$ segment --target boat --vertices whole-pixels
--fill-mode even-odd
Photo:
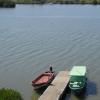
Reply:
[[[74,66],[70,72],[70,76],[69,85],[70,90],[75,93],[79,93],[83,91],[86,87],[87,80],[86,73],[86,66]]]
[[[53,80],[55,76],[55,72],[47,71],[43,73],[36,78],[37,79],[32,80],[32,86],[35,88],[33,89],[38,89],[46,87],[50,85],[50,84]]]

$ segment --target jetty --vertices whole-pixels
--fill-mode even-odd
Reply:
[[[60,71],[55,78],[51,84],[44,92],[40,97],[38,100],[60,100],[61,96],[62,98],[63,93],[67,86],[69,81],[70,76],[69,75],[69,71]]]

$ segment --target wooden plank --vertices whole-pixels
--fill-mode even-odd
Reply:
[[[55,78],[51,84],[40,97],[39,100],[59,100],[63,93],[69,81],[69,72],[67,71],[60,71]]]

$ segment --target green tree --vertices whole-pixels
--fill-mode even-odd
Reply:
[[[93,4],[96,5],[98,3],[97,0],[93,0]]]
[[[16,5],[14,1],[12,0],[0,0],[0,7],[5,7],[12,8],[10,7],[14,8]]]

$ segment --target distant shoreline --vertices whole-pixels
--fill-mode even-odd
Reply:
[[[38,3],[15,3],[20,5],[21,4],[25,5],[24,4],[28,5],[26,4],[38,5],[52,4],[50,5],[56,4],[58,4],[65,5],[63,4],[68,5],[100,5],[100,3],[96,4],[90,3],[83,3],[85,4],[81,3],[42,3],[44,4]]]
[[[92,5],[100,4],[100,0],[15,0],[16,4],[94,4]]]
[[[64,5],[62,4],[68,5],[72,4],[71,5],[77,4],[75,5],[100,5],[100,3],[51,3],[53,2],[47,3],[26,3],[22,2],[24,3],[15,3],[18,4],[33,4],[34,5],[35,4],[40,5],[51,4],[51,5],[55,4],[59,4]]]
[[[32,0],[34,1],[30,0],[29,1],[27,0],[27,2],[26,2],[23,0],[24,1],[20,0],[18,1],[16,0],[15,2],[11,0],[10,2],[10,0],[5,2],[6,1],[2,1],[2,0],[0,2],[0,8],[15,8],[16,6],[16,4],[34,4],[32,5],[37,4],[37,5],[50,4],[64,4],[68,5],[69,4],[73,4],[74,5],[75,4],[80,5],[78,4],[83,5],[87,5],[85,4],[94,5],[100,5],[100,1],[98,0],[90,0],[92,1],[84,0],[55,0],[57,1],[53,0],[54,1],[50,0],[52,1],[46,0]]]

